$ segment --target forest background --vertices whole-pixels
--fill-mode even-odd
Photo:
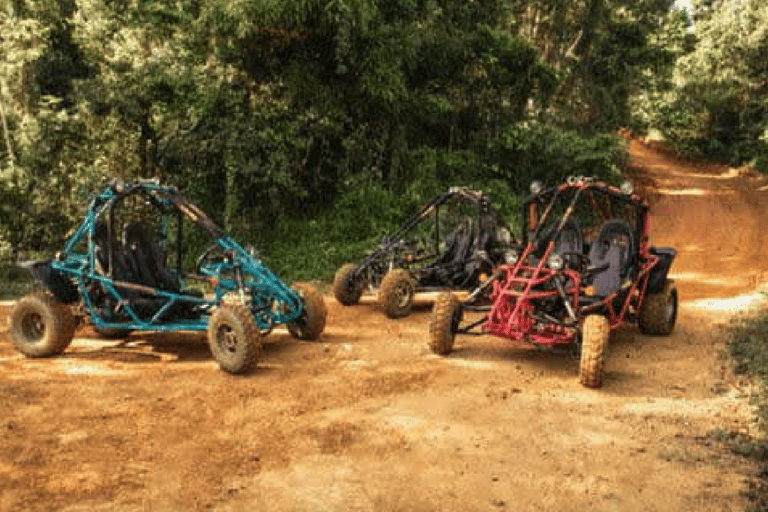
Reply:
[[[671,0],[207,0],[0,0],[0,258],[57,250],[82,217],[90,196],[109,180],[156,177],[179,188],[239,240],[259,246],[267,263],[286,279],[329,278],[341,262],[356,259],[429,197],[451,185],[469,185],[486,191],[512,222],[520,199],[533,178],[553,184],[567,175],[594,175],[616,181],[625,160],[624,141],[616,134],[621,127],[662,139],[682,153],[768,170],[768,13],[759,0],[695,0],[683,10]]]

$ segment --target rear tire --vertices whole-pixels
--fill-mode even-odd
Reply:
[[[11,341],[15,348],[27,357],[48,357],[62,353],[70,345],[77,327],[77,319],[72,313],[70,307],[55,300],[50,292],[38,292],[19,299],[14,306],[11,313]]]
[[[230,373],[237,374],[245,373],[255,367],[261,355],[262,349],[261,337],[250,311],[246,307],[236,304],[223,304],[213,311],[207,329],[207,336],[210,349],[214,358],[222,369]]]
[[[415,293],[415,289],[409,272],[403,269],[390,269],[381,281],[379,293],[379,303],[382,305],[387,316],[391,318],[397,318],[406,316],[411,312],[413,298]]]
[[[580,383],[586,387],[593,388],[599,388],[602,384],[602,376],[605,358],[605,354],[610,338],[610,324],[607,318],[601,315],[590,315],[585,318],[582,328],[582,341],[579,376],[580,376]]]
[[[317,340],[322,333],[326,324],[327,310],[322,294],[313,286],[307,283],[303,283],[299,282],[294,284],[293,289],[298,295],[302,297],[304,304],[304,311],[301,316],[294,322],[287,324],[288,331],[296,338],[304,340]]]
[[[455,296],[449,292],[444,292],[438,296],[433,306],[433,310],[429,325],[429,347],[432,352],[439,355],[447,355],[452,351],[455,337],[455,333],[461,319],[461,310],[459,302]]]
[[[678,294],[673,280],[667,279],[661,291],[653,294],[647,294],[640,309],[638,320],[638,327],[642,333],[652,335],[668,335],[673,331],[676,321],[678,305]]]
[[[358,303],[363,292],[365,283],[355,280],[354,275],[356,268],[355,264],[347,263],[342,266],[336,273],[334,279],[333,290],[334,296],[338,302],[345,306],[350,306]]]

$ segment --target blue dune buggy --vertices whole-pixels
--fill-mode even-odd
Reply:
[[[222,369],[232,373],[243,373],[255,367],[262,351],[262,337],[278,325],[285,324],[294,338],[316,340],[325,328],[326,308],[322,295],[311,285],[300,282],[290,288],[264,265],[254,249],[245,250],[176,189],[153,180],[141,180],[130,182],[114,181],[91,201],[84,221],[53,259],[24,264],[47,290],[26,296],[17,301],[11,313],[11,340],[16,349],[28,357],[48,357],[61,353],[68,347],[81,320],[87,319],[103,337],[120,338],[135,330],[163,332],[176,331],[206,331],[211,353]],[[195,259],[191,247],[201,247],[206,239],[210,246]]]

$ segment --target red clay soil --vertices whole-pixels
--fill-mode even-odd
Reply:
[[[298,342],[282,331],[271,334],[264,358],[254,373],[236,378],[218,370],[201,335],[132,335],[123,342],[98,340],[82,330],[64,356],[40,360],[25,359],[13,351],[3,328],[0,340],[0,511],[412,511],[740,511],[755,470],[748,462],[732,455],[717,439],[724,431],[748,432],[752,424],[748,383],[733,376],[722,353],[725,342],[719,327],[741,309],[756,304],[768,270],[764,224],[768,180],[740,170],[679,160],[632,140],[633,174],[651,198],[653,219],[652,244],[676,247],[680,253],[672,269],[683,301],[676,330],[670,337],[648,337],[628,328],[613,334],[602,389],[589,391],[578,384],[578,361],[566,355],[537,351],[528,346],[487,337],[458,339],[456,350],[446,359],[432,355],[426,344],[427,307],[402,320],[389,320],[371,303],[344,308],[328,295],[328,329],[318,342]]]

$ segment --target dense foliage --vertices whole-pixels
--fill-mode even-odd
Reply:
[[[762,0],[699,0],[693,4],[691,32],[682,31],[679,12],[677,22],[670,24],[666,36],[671,45],[680,55],[673,73],[667,77],[666,88],[648,105],[650,114],[646,119],[650,125],[661,130],[667,139],[680,149],[692,155],[716,158],[737,165],[751,163],[768,172],[768,10]]]
[[[262,246],[278,268],[325,243],[334,248],[314,271],[323,274],[413,211],[414,206],[448,185],[486,186],[512,218],[517,197],[533,178],[555,181],[568,174],[615,175],[622,162],[622,146],[611,133],[631,120],[630,100],[643,90],[645,75],[672,65],[674,53],[665,48],[662,33],[672,0],[580,0],[564,4],[558,0],[234,0],[58,0],[0,0],[0,100],[3,142],[0,146],[0,250],[48,250],[56,247],[81,214],[89,193],[109,178],[156,177],[177,184],[237,237]]]

